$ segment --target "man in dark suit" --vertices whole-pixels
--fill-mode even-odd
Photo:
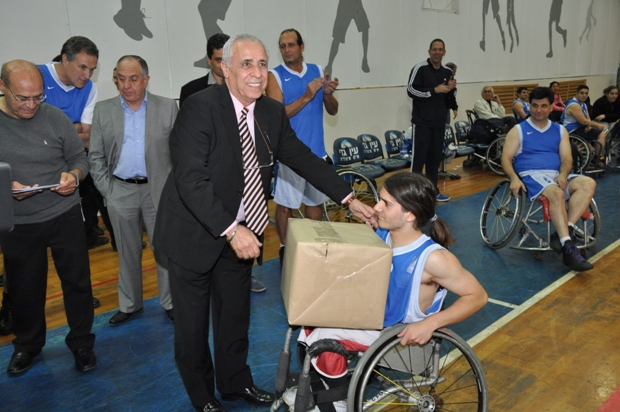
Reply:
[[[275,399],[273,395],[255,387],[247,361],[250,312],[250,280],[253,261],[261,256],[262,236],[266,220],[253,232],[247,226],[254,227],[254,206],[260,202],[265,217],[273,163],[277,160],[288,166],[336,201],[349,205],[350,210],[365,220],[373,220],[373,210],[353,197],[350,187],[323,161],[317,157],[295,136],[287,117],[283,105],[263,95],[267,83],[268,63],[265,47],[256,37],[242,34],[229,40],[224,47],[222,67],[226,83],[199,92],[188,98],[178,116],[170,136],[170,145],[173,169],[164,188],[156,222],[154,247],[168,257],[172,297],[176,313],[175,328],[175,359],[192,404],[199,411],[226,411],[215,397],[215,383],[224,400],[241,399],[253,404],[268,405]],[[260,191],[257,202],[243,200],[252,185],[243,183],[250,170],[258,170]],[[214,355],[215,371],[208,345],[210,308],[213,312]],[[254,159],[246,160],[247,152],[242,153],[242,137],[247,144],[249,133],[255,145]]]
[[[222,48],[230,36],[222,33],[216,33],[208,39],[207,46],[207,60],[212,70],[205,76],[191,81],[182,87],[179,100],[179,106],[181,106],[186,98],[195,93],[215,84],[222,84],[224,81],[224,76],[221,69],[222,55]]]

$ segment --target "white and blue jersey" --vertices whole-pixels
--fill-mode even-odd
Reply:
[[[561,122],[566,128],[569,133],[583,126],[572,116],[567,113],[568,108],[572,105],[579,105],[583,113],[584,117],[588,118],[588,113],[587,106],[585,102],[581,103],[575,98],[571,98],[568,102],[562,114],[561,118]]]
[[[62,110],[70,119],[72,123],[77,123],[92,124],[92,118],[97,95],[96,88],[90,79],[84,87],[80,89],[73,86],[67,86],[59,79],[55,69],[53,67],[54,63],[49,63],[44,65],[38,65],[43,77],[44,87],[44,93],[46,97],[46,102]]]
[[[526,120],[527,119],[522,119],[516,111],[514,107],[517,102],[521,103],[522,105],[523,110],[526,115],[526,117],[530,115],[530,103],[522,100],[521,99],[517,99],[513,102],[512,107],[513,111],[515,115],[515,117],[518,123],[520,123]]]
[[[400,323],[411,323],[420,321],[432,314],[439,311],[447,293],[446,289],[439,287],[435,295],[432,305],[424,313],[419,306],[419,293],[426,260],[432,251],[445,249],[425,234],[409,245],[393,249],[393,255],[384,322],[384,328]],[[378,229],[376,233],[391,247],[391,241],[388,230]]]
[[[531,201],[536,199],[548,185],[557,185],[555,180],[559,174],[561,161],[559,153],[560,144],[564,131],[564,126],[558,124],[549,120],[547,126],[541,130],[529,119],[517,125],[520,146],[513,161],[514,170],[518,173],[527,189],[527,194]],[[565,197],[569,199],[568,184],[565,189]],[[578,175],[568,174],[567,181]]]
[[[300,140],[308,146],[314,154],[323,159],[327,155],[325,150],[323,120],[323,90],[321,87],[317,92],[312,100],[290,119],[291,126]],[[303,68],[301,73],[289,69],[284,63],[271,70],[282,92],[285,106],[293,102],[303,95],[306,91],[309,83],[315,79],[323,76],[323,71],[321,67],[315,64],[309,64],[303,63]]]
[[[560,160],[559,149],[564,127],[554,122],[548,121],[547,126],[541,129],[534,125],[530,119],[516,125],[520,144],[513,162],[513,166],[518,175],[525,171],[536,170],[549,170],[558,171],[560,167]]]

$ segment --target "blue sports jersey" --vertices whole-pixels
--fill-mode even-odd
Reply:
[[[47,65],[37,65],[43,75],[44,89],[44,93],[46,96],[46,102],[62,110],[70,119],[74,123],[80,123],[82,115],[86,106],[93,85],[92,81],[89,80],[84,87],[80,89],[73,87],[71,90],[67,91],[60,87],[50,72]]]
[[[587,106],[585,103],[581,103],[575,98],[573,98],[568,101],[564,110],[561,117],[561,122],[565,127],[569,133],[577,129],[582,126],[575,118],[567,113],[568,108],[572,105],[576,104],[580,106],[584,116],[587,118],[588,114]]]
[[[559,148],[562,135],[562,126],[549,120],[546,129],[539,129],[529,119],[516,126],[518,132],[520,143],[520,148],[517,154],[514,158],[513,164],[514,170],[518,173],[533,170],[559,170],[560,162]]]
[[[426,312],[422,312],[419,307],[419,289],[427,257],[433,250],[444,249],[426,235],[422,236],[411,244],[400,248],[393,248],[392,264],[384,320],[384,328],[399,323],[409,323],[419,321],[430,315],[439,311],[448,291],[441,287],[437,291],[432,305]],[[376,233],[389,245],[389,231],[379,228]]]
[[[315,155],[322,158],[326,156],[324,140],[323,117],[323,90],[321,87],[317,92],[312,100],[290,119],[291,126],[300,140],[308,146]],[[322,77],[322,73],[318,65],[304,63],[304,68],[300,74],[289,69],[283,64],[275,67],[272,71],[280,81],[279,82],[283,95],[285,106],[300,98],[306,91],[309,83],[317,78]]]

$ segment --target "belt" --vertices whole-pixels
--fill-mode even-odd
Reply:
[[[138,177],[130,178],[126,179],[118,177],[119,176],[114,175],[114,178],[128,183],[137,184],[144,184],[148,183],[148,178],[146,177]]]

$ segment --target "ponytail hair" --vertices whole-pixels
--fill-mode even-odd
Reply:
[[[416,229],[420,230],[427,225],[430,225],[429,230],[429,235],[432,239],[443,247],[447,248],[454,242],[448,224],[442,219],[437,217],[435,213],[435,209],[437,193],[435,186],[425,177],[421,175],[408,172],[403,172],[390,176],[384,183],[384,188],[401,206],[403,211],[412,213],[416,218],[413,224]]]

